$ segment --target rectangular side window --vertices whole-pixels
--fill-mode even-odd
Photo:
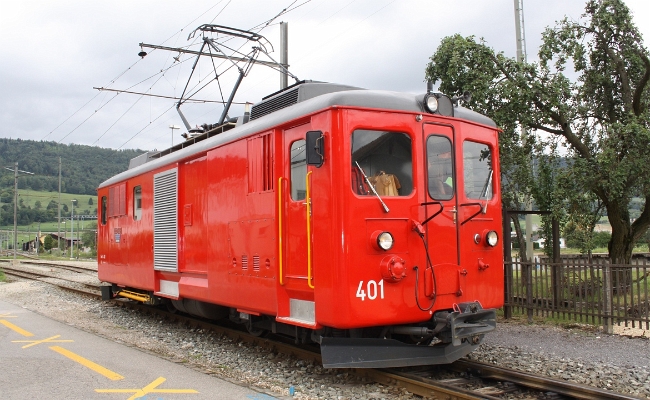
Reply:
[[[102,225],[106,225],[107,219],[107,197],[105,196],[104,195],[101,199],[101,221]]]
[[[133,219],[137,221],[141,219],[142,211],[142,203],[141,205],[142,199],[141,186],[136,186],[133,190]]]

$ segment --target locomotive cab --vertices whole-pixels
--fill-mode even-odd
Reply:
[[[502,306],[503,258],[499,243],[501,228],[501,205],[498,184],[497,130],[458,120],[418,115],[387,115],[365,110],[348,110],[345,116],[346,132],[339,137],[346,139],[339,145],[332,136],[332,147],[348,148],[348,154],[330,162],[341,164],[340,169],[349,173],[349,178],[342,182],[334,180],[332,191],[340,194],[338,200],[343,206],[343,272],[331,281],[332,291],[327,295],[338,300],[339,308],[331,307],[322,311],[316,307],[320,322],[344,330],[343,334],[335,329],[325,333],[321,340],[323,364],[329,367],[375,367],[449,363],[473,350],[496,325],[496,307]],[[318,207],[318,198],[311,200],[314,208]],[[322,279],[320,269],[316,266],[317,278]]]

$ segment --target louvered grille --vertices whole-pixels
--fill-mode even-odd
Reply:
[[[178,260],[177,247],[178,249],[177,236],[177,169],[173,169],[154,175],[154,269],[159,270],[177,271]]]
[[[242,255],[241,262],[242,266],[242,270],[248,270],[248,259],[247,255]]]
[[[260,269],[260,258],[258,255],[254,255],[256,256],[253,256],[253,270],[255,271],[259,271]]]
[[[290,106],[297,103],[298,99],[299,87],[296,88],[287,92],[255,105],[252,107],[251,112],[250,120],[256,119],[273,112]]]

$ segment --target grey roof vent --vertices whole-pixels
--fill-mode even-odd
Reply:
[[[281,91],[277,92],[265,97],[261,102],[254,105],[251,110],[251,115],[250,119],[253,120],[298,103],[324,94],[342,91],[355,90],[362,90],[361,88],[344,85],[319,82],[309,81],[302,81]]]

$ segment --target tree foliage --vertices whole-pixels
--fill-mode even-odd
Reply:
[[[612,228],[612,236],[608,246],[613,262],[628,263],[634,244],[650,227],[650,145],[650,117],[648,109],[648,82],[650,78],[650,59],[628,9],[621,0],[589,0],[581,21],[565,19],[545,30],[538,63],[520,63],[489,48],[484,41],[457,35],[444,39],[426,68],[426,78],[440,82],[440,89],[450,95],[471,91],[472,98],[468,106],[493,118],[503,130],[501,137],[501,155],[504,168],[504,200],[512,202],[513,193],[540,194],[540,182],[526,165],[531,156],[557,157],[561,153],[566,154],[570,164],[555,179],[550,196],[552,210],[564,209],[557,201],[575,202],[587,193],[603,205]],[[634,196],[643,198],[639,217],[631,222],[628,208]],[[518,133],[519,125],[530,129],[529,139],[523,144]],[[557,189],[562,179],[571,181],[571,190]]]
[[[96,189],[101,182],[127,169],[130,159],[144,153],[140,150],[117,150],[74,144],[66,145],[50,142],[1,138],[0,143],[0,165],[11,165],[15,162],[19,162],[19,169],[34,173],[34,176],[22,176],[18,178],[20,188],[41,191],[58,191],[58,177],[59,157],[61,157],[62,184],[61,189],[63,193],[86,194],[92,195],[96,193]],[[13,196],[14,174],[6,170],[4,174],[0,174],[0,189],[3,202],[10,202],[9,195]],[[5,194],[10,188],[11,192]]]

